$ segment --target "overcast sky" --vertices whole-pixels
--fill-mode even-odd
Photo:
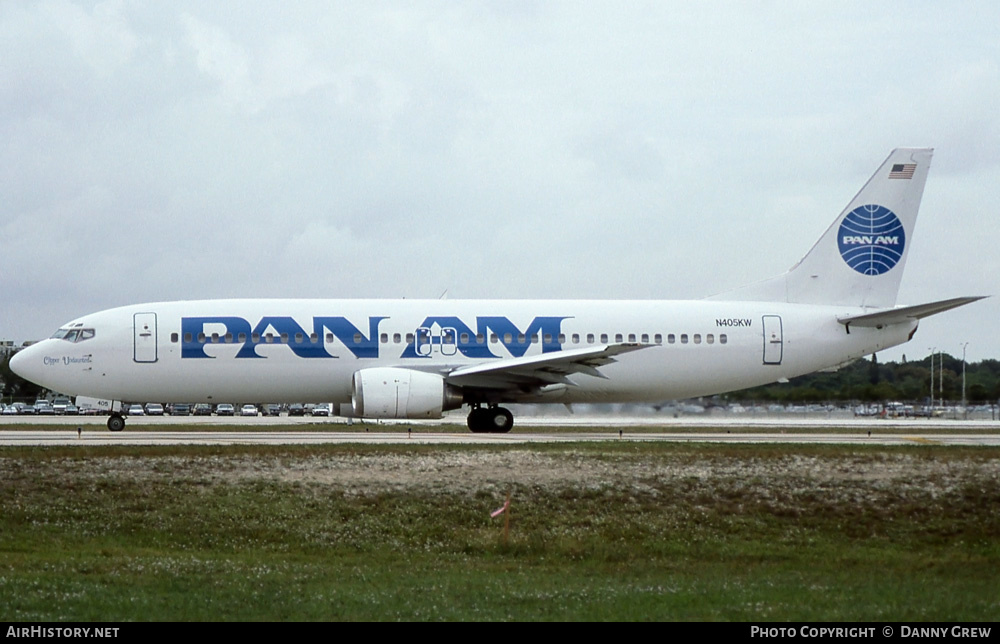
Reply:
[[[329,297],[486,298],[698,298],[783,272],[805,253],[895,146],[931,146],[936,150],[898,302],[908,305],[966,294],[996,297],[925,320],[913,342],[879,357],[924,357],[932,346],[960,356],[965,341],[970,359],[1000,358],[1000,222],[1000,4],[921,2],[798,3],[540,2],[91,2],[3,0],[0,11],[0,339],[38,340],[75,316],[115,306],[157,300],[245,297]]]

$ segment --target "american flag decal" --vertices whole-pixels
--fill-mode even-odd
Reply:
[[[916,168],[916,164],[894,164],[889,174],[889,179],[910,179],[912,178]]]

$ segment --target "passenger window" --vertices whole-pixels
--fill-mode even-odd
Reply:
[[[285,333],[280,334],[280,340],[282,344],[288,344],[289,340],[289,334]]]
[[[727,344],[727,334],[720,334],[719,339],[720,344]]]
[[[601,339],[601,343],[607,343],[608,341],[608,334],[604,333],[603,332],[600,336]]]
[[[632,343],[636,342],[636,335],[633,333],[632,333],[628,335],[628,342]]]
[[[579,344],[580,342],[580,335],[576,333],[575,333],[571,335],[572,339],[572,343],[575,344]]]
[[[702,339],[700,334],[694,334],[693,337],[693,342],[696,344],[700,344]]]
[[[361,343],[362,339],[362,337],[360,333],[355,333],[354,336],[354,343],[357,344]]]
[[[622,343],[623,341],[623,336],[620,332],[615,335],[615,342],[618,343]]]
[[[558,337],[558,342],[561,344],[565,344],[566,340],[565,334],[558,334],[557,339]]]
[[[388,343],[388,334],[383,332],[380,336],[380,341],[383,345]]]
[[[171,334],[171,342],[173,343],[177,343],[179,338],[178,334],[176,332]]]
[[[238,334],[238,342],[241,343],[245,343],[247,338],[246,332],[242,332]]]
[[[707,334],[706,336],[706,340],[707,344],[713,344],[714,342],[714,335],[712,334]]]
[[[680,342],[683,344],[687,344],[688,342],[688,335],[686,334],[681,334],[680,338]]]
[[[552,334],[548,333],[547,333],[543,335],[544,339],[544,344],[548,345],[552,343]]]
[[[671,333],[672,334],[668,334],[667,339],[668,343],[673,345],[676,341],[676,339],[675,334]]]
[[[393,336],[393,342],[398,345],[401,341],[401,334],[399,333],[394,333]]]
[[[468,345],[469,343],[469,339],[470,337],[468,333],[464,332],[460,334],[460,343],[463,345]]]
[[[414,340],[414,336],[413,333],[407,333],[406,336],[406,343],[409,344],[413,344]]]
[[[662,344],[662,335],[658,333],[659,334],[655,334],[654,338],[654,342],[657,344]]]
[[[590,345],[595,343],[595,335],[592,333],[588,334],[587,335],[587,341]]]
[[[187,343],[191,343],[193,338],[192,334],[189,332],[184,334],[184,342]]]
[[[649,343],[649,335],[645,333],[641,335],[641,342],[645,344]]]

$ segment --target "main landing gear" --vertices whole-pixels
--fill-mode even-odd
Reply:
[[[113,432],[118,432],[124,430],[125,426],[125,418],[120,413],[114,412],[109,417],[107,423],[108,429]]]
[[[467,421],[469,429],[474,433],[506,433],[510,431],[513,426],[513,416],[511,412],[505,408],[494,406],[487,408],[475,406],[471,409]]]

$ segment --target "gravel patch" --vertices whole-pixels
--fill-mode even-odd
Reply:
[[[572,450],[549,452],[514,450],[433,450],[409,452],[334,453],[256,457],[248,455],[218,456],[123,456],[62,459],[61,470],[76,483],[125,479],[137,482],[171,481],[209,485],[272,482],[341,488],[366,493],[418,490],[470,494],[503,486],[538,488],[554,491],[569,489],[626,489],[649,492],[724,486],[769,496],[776,490],[791,493],[806,493],[824,489],[859,492],[887,491],[896,494],[948,494],[970,486],[994,489],[1000,487],[1000,458],[934,459],[922,455],[876,452],[831,456],[782,454],[766,457],[742,458],[711,453],[601,454]],[[30,464],[12,459],[0,459],[0,477],[16,467],[22,477]]]

